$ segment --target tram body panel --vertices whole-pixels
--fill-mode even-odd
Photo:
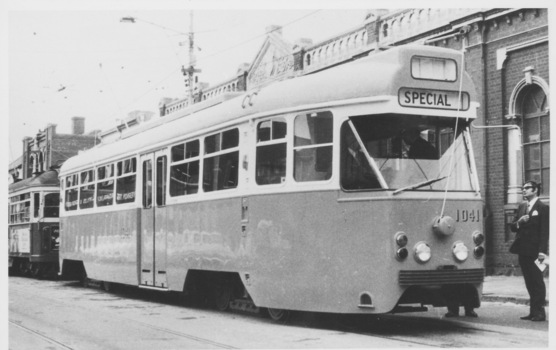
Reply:
[[[9,245],[8,252],[10,257],[29,257],[31,253],[31,224],[22,224],[20,225],[14,225],[9,227]]]
[[[241,197],[169,205],[160,210],[165,218],[164,233],[167,239],[166,244],[167,277],[169,289],[179,291],[183,290],[187,270],[199,270],[236,272],[240,270],[241,215]]]
[[[138,209],[134,208],[119,211],[80,215],[75,215],[61,218],[61,242],[60,251],[61,263],[65,260],[83,261],[88,277],[92,279],[136,285],[138,280],[138,266],[137,262],[138,252],[138,244],[137,233],[139,229]]]
[[[432,231],[433,216],[429,214],[439,212],[442,204],[440,200],[399,200],[392,204],[381,201],[371,201],[337,202],[337,191],[255,196],[250,198],[250,205],[252,225],[245,240],[247,255],[252,262],[252,268],[248,269],[251,286],[247,288],[257,304],[267,307],[317,311],[354,313],[363,312],[389,312],[394,308],[406,287],[400,286],[397,278],[400,270],[429,270],[448,265],[455,266],[461,270],[482,268],[482,260],[470,256],[464,263],[456,263],[452,255],[452,246],[455,241],[463,241],[469,249],[473,247],[472,233],[480,227],[475,223],[459,224],[454,236],[440,239]],[[411,255],[403,262],[395,259],[396,245],[394,238],[396,232],[407,231],[410,247],[423,240],[432,247],[432,259],[427,263],[423,264],[416,262]],[[474,211],[480,209],[481,201],[456,201],[449,204],[447,213],[456,209]],[[362,292],[369,292],[373,299],[373,310],[358,309],[359,298]]]

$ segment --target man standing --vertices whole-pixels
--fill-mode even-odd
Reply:
[[[522,191],[526,202],[521,203],[516,214],[514,221],[511,225],[511,231],[517,232],[515,241],[510,248],[511,253],[518,254],[519,262],[530,298],[530,314],[520,318],[524,320],[541,321],[546,321],[546,316],[544,307],[546,294],[546,288],[544,283],[542,271],[538,267],[535,262],[536,259],[543,260],[547,257],[548,250],[549,230],[549,207],[538,199],[540,189],[540,185],[533,181],[527,181],[523,186]]]

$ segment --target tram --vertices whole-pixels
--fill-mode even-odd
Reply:
[[[10,275],[26,275],[36,277],[54,277],[58,274],[59,258],[58,254],[59,248],[59,222],[60,186],[57,170],[50,170],[29,178],[9,185],[8,222],[8,263]]]
[[[402,46],[317,73],[282,81],[253,91],[227,94],[219,99],[207,100],[122,133],[118,141],[100,145],[66,161],[61,169],[62,194],[60,263],[64,274],[81,274],[109,285],[117,283],[164,291],[175,291],[207,299],[220,309],[266,310],[273,319],[283,320],[292,310],[351,314],[371,314],[423,310],[428,305],[441,306],[456,295],[465,295],[472,306],[479,307],[484,275],[484,242],[482,205],[469,130],[478,106],[470,77],[463,70],[462,52],[426,46]]]

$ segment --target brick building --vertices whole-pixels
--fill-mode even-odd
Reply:
[[[438,8],[430,9],[372,10],[362,14],[362,22],[353,29],[317,43],[303,37],[292,44],[282,38],[280,26],[267,27],[267,37],[252,64],[242,64],[236,75],[226,81],[211,87],[198,84],[194,101],[203,101],[226,93],[251,90],[279,80],[312,73],[361,58],[392,46],[411,44],[431,45],[455,49],[465,52],[465,67],[475,83],[480,105],[477,119],[473,124],[472,135],[484,206],[484,231],[487,237],[487,274],[518,273],[516,256],[507,252],[514,236],[508,227],[522,199],[520,189],[523,180],[530,179],[542,183],[541,201],[549,202],[550,183],[549,174],[550,169],[549,90],[548,8],[482,9],[463,9]],[[161,116],[187,106],[187,100],[173,100],[161,109]]]
[[[56,133],[56,124],[48,124],[44,130],[39,131],[35,137],[25,137],[22,141],[22,156],[9,165],[9,169],[10,181],[14,182],[32,177],[51,168],[58,168],[67,159],[75,155],[80,151],[90,148],[99,143],[98,135],[98,130],[85,135],[85,118],[81,117],[72,117],[72,134],[62,134]]]

